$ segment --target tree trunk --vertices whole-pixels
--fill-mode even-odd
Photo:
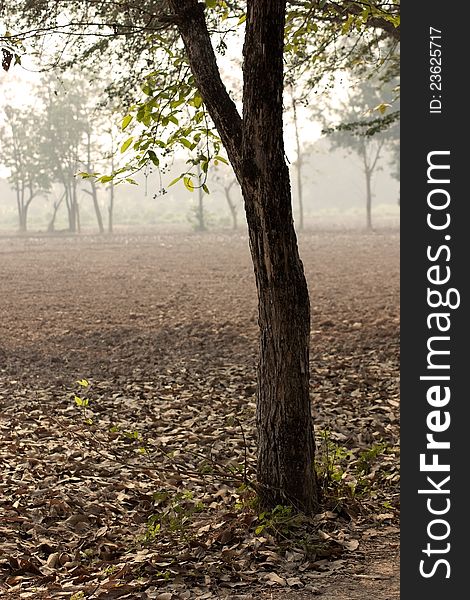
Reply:
[[[76,231],[77,233],[81,233],[81,229],[80,214],[79,205],[77,201],[77,199],[75,199],[75,203],[74,204],[75,208],[76,220]]]
[[[99,204],[97,191],[97,187],[95,181],[93,177],[89,178],[91,189],[90,196],[91,194],[92,198],[94,209],[100,234],[104,233],[103,221]],[[89,174],[93,171],[91,163],[91,151],[92,147],[91,140],[91,132],[87,130],[87,170]]]
[[[243,122],[220,79],[201,4],[194,0],[170,0],[198,88],[216,126],[242,189],[248,224],[250,244],[259,300],[260,352],[258,374],[257,416],[258,438],[258,461],[257,474],[261,504],[269,509],[279,504],[290,504],[310,514],[318,509],[317,483],[314,468],[314,442],[309,393],[309,359],[310,307],[307,285],[298,251],[292,215],[292,203],[288,170],[284,156],[282,111],[283,75],[283,42],[286,0],[248,0],[244,57]]]
[[[19,231],[24,234],[27,230],[27,207],[23,205],[21,207],[20,205],[19,216]]]
[[[261,500],[265,506],[290,503],[310,514],[318,507],[316,478],[314,467],[314,442],[309,391],[309,362],[310,306],[307,285],[298,250],[292,214],[292,202],[288,169],[285,159],[283,140],[283,46],[286,0],[253,0],[247,3],[246,33],[243,53],[244,90],[243,94],[244,122],[242,161],[245,171],[241,184],[245,202],[251,248],[259,299],[260,353],[258,376],[257,424],[258,428],[258,481],[262,487]]]
[[[237,182],[234,179],[228,186],[224,186],[225,196],[228,204],[232,219],[232,228],[234,231],[238,229],[237,214],[237,208],[231,197],[231,192],[232,186]]]
[[[371,174],[368,169],[365,173],[366,181],[366,226],[367,230],[372,230],[372,222],[371,213],[372,201],[371,178]]]
[[[113,233],[113,222],[114,200],[114,182],[112,179],[109,185],[109,193],[108,216],[108,233],[111,234]],[[114,173],[114,167],[115,169],[114,160],[114,151],[111,154],[111,172]],[[112,148],[114,149],[114,140],[112,137]]]
[[[77,193],[77,189],[76,180],[74,177],[71,182],[72,194],[72,202],[74,215],[74,219],[75,227],[74,232],[80,233],[81,231],[80,214]]]
[[[204,209],[203,196],[204,192],[202,188],[201,181],[201,169],[199,163],[197,166],[197,171],[199,184],[198,191],[198,203],[196,209],[196,217],[197,223],[196,227],[197,231],[206,231],[206,228],[204,216]]]
[[[108,233],[111,234],[113,233],[113,221],[114,199],[114,186],[113,182],[110,182],[110,187],[108,210]]]
[[[16,195],[18,218],[18,222],[19,232],[23,233],[26,232],[26,220],[24,212],[24,208],[25,188],[24,184],[16,185]]]
[[[50,233],[53,233],[55,229],[55,222],[58,210],[61,204],[65,197],[66,193],[64,192],[59,200],[55,201],[53,204],[53,213],[50,221],[48,225],[47,231]]]
[[[96,185],[92,178],[91,180],[90,178],[91,190],[82,190],[89,194],[92,198],[95,213],[100,234],[104,234],[103,218],[102,220],[101,210],[99,204]],[[91,169],[89,167],[88,172],[91,172]]]
[[[372,177],[378,162],[385,139],[380,140],[374,152],[368,152],[368,147],[371,145],[366,143],[366,139],[364,139],[362,145],[361,150],[363,161],[363,165],[366,182],[366,226],[367,230],[373,230],[372,223]]]
[[[298,124],[297,111],[297,107],[295,97],[292,101],[293,105],[294,127],[295,131],[296,143],[297,159],[295,164],[296,168],[297,180],[297,191],[299,211],[299,230],[302,231],[304,227],[303,195],[302,194],[303,191],[302,186],[302,156],[300,140],[300,136]]]
[[[63,180],[64,187],[66,205],[69,227],[69,231],[72,233],[76,231],[76,216],[75,207],[73,201],[72,188],[71,190],[70,182]]]

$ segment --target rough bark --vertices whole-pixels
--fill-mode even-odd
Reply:
[[[286,2],[282,0],[252,0],[247,2],[246,34],[244,48],[243,122],[221,81],[206,25],[202,5],[194,0],[174,0],[170,2],[176,16],[180,33],[184,42],[195,81],[221,137],[242,190],[247,218],[251,251],[259,300],[260,350],[258,374],[257,421],[258,433],[258,483],[261,503],[266,507],[289,503],[308,513],[314,512],[318,505],[316,480],[314,468],[314,443],[309,394],[309,356],[310,310],[308,291],[293,224],[289,175],[284,155],[282,112],[283,72],[283,37]]]
[[[244,171],[241,183],[245,201],[251,248],[259,297],[260,354],[258,377],[257,423],[258,427],[258,480],[262,487],[262,501],[269,506],[290,502],[308,513],[317,509],[317,490],[314,467],[314,443],[309,394],[309,360],[310,306],[307,285],[298,250],[292,214],[291,192],[283,142],[283,54],[285,11],[285,0],[253,0],[247,3],[246,33],[244,47],[243,139],[242,160]]]

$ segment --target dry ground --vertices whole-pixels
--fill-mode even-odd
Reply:
[[[243,598],[359,600],[374,595],[377,600],[398,600],[398,335],[399,317],[398,232],[389,230],[377,233],[309,231],[300,236],[300,247],[310,288],[312,304],[311,392],[321,460],[340,481],[332,482],[332,496],[315,522],[289,545],[279,523],[267,526],[235,481],[245,473],[252,478],[254,459],[254,406],[257,322],[255,289],[246,236],[242,234],[164,234],[64,237],[0,238],[0,465],[0,593],[10,598]],[[89,407],[76,406],[75,395],[89,400]],[[75,384],[84,377],[92,383],[88,389]],[[357,493],[348,497],[344,490],[355,488]]]

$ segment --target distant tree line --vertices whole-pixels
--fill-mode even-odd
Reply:
[[[81,227],[80,220],[79,191],[84,191],[91,196],[98,226],[100,232],[113,231],[113,181],[108,182],[108,217],[106,226],[98,199],[97,183],[94,178],[83,180],[76,176],[79,171],[93,173],[99,164],[100,168],[113,168],[114,139],[111,125],[105,126],[105,117],[95,104],[90,82],[75,74],[69,74],[58,77],[47,77],[35,91],[34,104],[25,103],[21,106],[8,105],[4,107],[5,120],[1,130],[0,161],[9,171],[8,180],[15,193],[17,206],[19,231],[26,232],[28,224],[28,211],[33,200],[39,196],[54,197],[52,212],[47,229],[54,232],[57,213],[65,206],[69,232],[79,232]]]

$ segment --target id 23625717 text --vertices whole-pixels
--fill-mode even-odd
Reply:
[[[441,114],[443,105],[442,98],[442,32],[438,29],[430,26],[429,31],[429,88],[430,92],[429,111],[430,114]]]

